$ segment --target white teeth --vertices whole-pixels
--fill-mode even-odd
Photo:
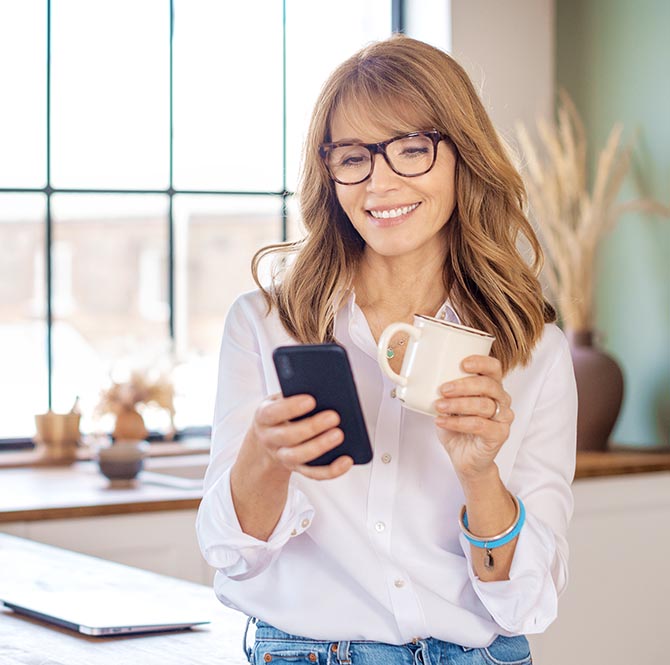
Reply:
[[[418,207],[419,203],[416,203],[409,206],[404,207],[390,210],[376,211],[370,210],[370,214],[376,219],[380,219],[393,218],[406,214],[412,211]]]

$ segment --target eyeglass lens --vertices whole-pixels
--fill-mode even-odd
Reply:
[[[431,137],[421,135],[400,138],[388,144],[385,151],[391,166],[398,174],[405,176],[413,176],[423,174],[431,168],[434,156],[434,144]],[[334,177],[342,183],[355,183],[367,178],[372,171],[373,157],[371,150],[364,146],[355,144],[335,147],[328,152],[328,167]]]

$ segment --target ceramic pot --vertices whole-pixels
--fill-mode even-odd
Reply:
[[[113,436],[115,440],[142,440],[146,438],[148,433],[141,415],[133,408],[120,411],[117,415]]]
[[[624,384],[621,369],[614,359],[606,353],[594,346],[592,331],[567,331],[575,373],[578,397],[577,450],[607,450],[609,437],[614,427],[622,405]]]

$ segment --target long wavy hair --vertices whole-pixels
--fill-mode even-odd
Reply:
[[[252,273],[270,308],[276,307],[283,326],[301,344],[334,341],[334,318],[353,282],[366,245],[338,203],[336,191],[318,151],[319,144],[331,140],[330,127],[334,110],[346,113],[360,111],[390,132],[435,128],[448,136],[456,152],[455,186],[456,204],[452,217],[443,228],[447,249],[442,278],[451,303],[463,323],[495,334],[492,354],[500,360],[504,371],[529,361],[533,347],[542,334],[544,323],[556,321],[555,309],[544,299],[538,277],[543,261],[542,249],[525,213],[526,197],[524,186],[465,71],[451,56],[427,44],[399,34],[386,40],[370,44],[340,65],[325,82],[314,108],[304,148],[299,193],[301,214],[306,233],[299,242],[267,245],[253,256]],[[277,258],[271,287],[265,288],[259,281],[259,263],[270,254]],[[530,256],[526,262],[520,248],[523,243]]]

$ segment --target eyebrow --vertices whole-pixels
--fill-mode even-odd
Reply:
[[[379,143],[390,139],[384,139],[378,142],[376,141],[370,142],[364,141],[358,138],[344,137],[346,138],[336,139],[338,140],[332,139],[327,143],[349,143],[347,142],[364,144],[366,145]],[[393,138],[422,130],[418,129],[414,129],[410,130],[397,130],[388,138]]]

